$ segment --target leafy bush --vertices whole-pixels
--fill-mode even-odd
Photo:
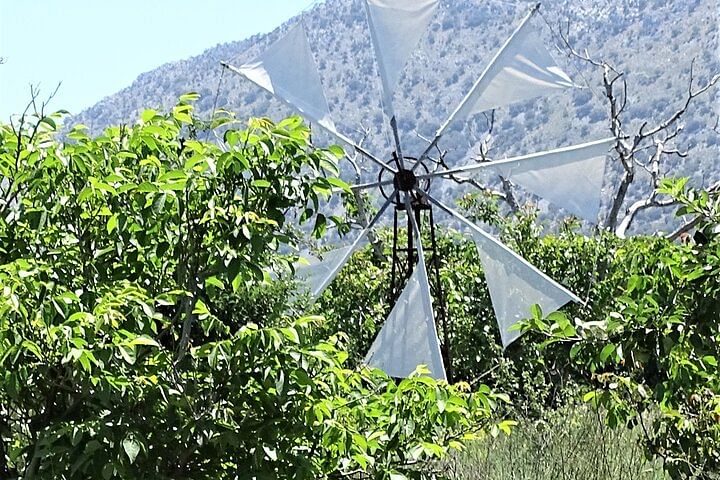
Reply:
[[[569,356],[588,387],[584,399],[606,410],[610,426],[641,425],[647,455],[663,459],[666,470],[675,478],[714,478],[720,471],[720,380],[717,367],[720,356],[720,242],[716,227],[720,219],[720,200],[709,192],[686,189],[686,180],[664,183],[663,192],[673,196],[682,205],[678,213],[682,215],[691,214],[698,219],[697,233],[683,244],[661,239],[635,239],[625,243],[615,252],[617,268],[624,268],[625,275],[615,284],[614,301],[604,302],[604,312],[593,322],[572,321],[562,314],[546,319],[535,317],[525,326],[547,336],[546,349],[551,350],[561,343],[563,352],[570,346]],[[646,426],[645,413],[660,410]]]
[[[264,119],[251,120],[248,129],[236,130],[233,119],[220,113],[211,127],[226,126],[222,145],[199,140],[206,125],[192,116],[194,95],[184,96],[168,115],[146,110],[139,125],[110,128],[94,139],[79,126],[70,131],[64,144],[55,139],[58,115],[23,119],[19,125],[0,125],[0,260],[0,478],[323,478],[366,472],[381,478],[424,477],[423,462],[444,455],[489,423],[496,404],[507,400],[482,386],[474,395],[420,376],[397,383],[378,371],[348,368],[345,336],[318,334],[322,319],[314,317],[292,320],[284,317],[286,284],[269,285],[269,271],[288,267],[294,258],[281,253],[299,242],[286,214],[297,208],[319,237],[333,218],[320,212],[320,204],[334,189],[348,189],[336,176],[339,148],[320,149],[310,146],[310,131],[295,117],[276,125]],[[279,296],[257,293],[265,287]]]

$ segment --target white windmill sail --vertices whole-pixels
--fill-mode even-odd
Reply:
[[[354,250],[354,245],[345,247],[324,253],[322,260],[307,254],[302,256],[309,262],[306,264],[300,264],[295,267],[295,279],[301,286],[299,290],[307,292],[312,300],[316,300],[334,279],[352,254]]]
[[[537,303],[545,314],[553,312],[571,301],[580,301],[577,297],[545,275],[505,246],[488,235],[473,234],[479,253],[504,347],[508,346],[520,336],[521,332],[510,329],[521,320],[529,318],[531,307]]]
[[[300,285],[300,290],[309,293],[311,300],[317,300],[351,258],[354,252],[364,245],[369,232],[377,223],[392,202],[395,191],[378,211],[375,216],[361,232],[351,245],[324,253],[322,261],[310,255],[305,255],[308,264],[296,264],[296,280]]]
[[[608,138],[603,140],[490,162],[471,164],[419,177],[426,178],[463,174],[473,174],[480,171],[493,171],[517,183],[535,195],[546,199],[576,215],[591,222],[596,222],[600,207],[606,160],[609,151],[616,142],[616,138]]]
[[[488,168],[520,185],[533,194],[548,200],[572,213],[593,223],[597,222],[600,208],[606,161],[609,150],[616,141],[613,137],[600,141],[490,163]]]
[[[491,61],[462,102],[438,130],[435,137],[420,158],[425,158],[452,124],[466,119],[474,114],[533,98],[576,86],[567,74],[560,68],[544,46],[542,41],[530,21],[539,8],[539,4],[529,13]]]
[[[430,376],[437,379],[446,380],[446,376],[434,319],[427,273],[424,262],[421,258],[406,286],[365,358],[365,363],[369,366],[381,369],[391,377],[406,378],[420,365],[426,365],[430,371]]]
[[[383,98],[385,111],[389,118],[394,116],[392,108],[393,95],[401,73],[405,66],[408,58],[428,26],[439,4],[439,0],[366,0],[365,4],[373,43],[377,56],[384,94]]]
[[[432,202],[470,227],[478,249],[495,314],[500,329],[503,346],[506,347],[520,336],[520,332],[511,330],[512,326],[522,320],[530,317],[531,307],[536,304],[540,306],[544,314],[551,313],[571,301],[580,302],[579,298],[550,278],[495,238],[465,218],[461,214],[431,197],[429,197]]]
[[[329,108],[311,49],[302,23],[299,23],[288,31],[286,35],[275,43],[257,59],[240,67],[236,71],[273,95],[289,104],[309,119],[316,122],[332,132],[337,131],[330,115]]]

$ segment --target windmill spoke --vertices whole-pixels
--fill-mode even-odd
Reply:
[[[386,181],[372,182],[363,184],[359,184],[350,186],[351,190],[356,191],[364,190],[374,188],[378,188],[384,186],[392,185],[395,182],[392,180],[384,180]]]
[[[510,168],[523,162],[542,162],[548,160],[552,160],[560,156],[565,157],[565,161],[569,163],[588,157],[584,155],[584,151],[591,149],[592,153],[590,157],[607,154],[609,149],[616,143],[616,139],[614,137],[569,147],[566,147],[494,161],[472,164],[446,170],[443,170],[426,174],[417,175],[417,179],[427,179],[447,177],[455,175],[468,174],[487,169]]]
[[[439,141],[453,123],[467,118],[471,115],[550,93],[559,90],[576,86],[568,76],[559,67],[550,54],[534,36],[529,22],[539,9],[540,4],[536,4],[493,58],[466,96],[441,127],[437,131],[435,136],[419,159],[424,160],[432,149],[436,147]]]
[[[401,144],[398,130],[397,125],[396,117],[393,115],[390,121],[391,131],[392,129],[394,141],[396,146],[396,153],[395,158],[397,167],[399,171],[405,169],[404,162],[404,158],[402,152]]]
[[[359,153],[378,165],[382,168],[392,173],[397,173],[398,170],[385,162],[381,160],[361,146],[356,143],[346,136],[340,133],[335,130],[326,129],[329,133],[336,137],[340,141],[349,145],[355,149]]]

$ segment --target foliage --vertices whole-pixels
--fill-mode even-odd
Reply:
[[[459,480],[504,480],[510,478],[546,480],[625,480],[629,479],[646,480],[663,480],[667,478],[660,461],[646,462],[641,442],[643,433],[640,428],[611,430],[604,422],[603,416],[592,407],[580,405],[568,405],[556,410],[549,410],[539,419],[521,421],[513,430],[511,435],[488,436],[470,443],[466,449],[443,462],[444,469],[452,473],[452,477]]]
[[[666,470],[675,478],[711,478],[720,471],[720,380],[717,367],[720,356],[720,332],[717,320],[720,315],[720,242],[715,227],[720,219],[720,201],[707,193],[686,188],[686,180],[664,182],[663,193],[673,195],[682,205],[678,213],[700,215],[699,232],[707,232],[682,245],[659,239],[638,239],[623,244],[615,253],[626,273],[624,278],[616,284],[615,301],[605,303],[605,314],[593,322],[572,321],[565,315],[554,315],[545,319],[538,315],[526,324],[526,328],[537,330],[547,337],[546,347],[551,350],[561,343],[564,351],[570,346],[569,356],[590,387],[584,399],[607,410],[609,425],[616,426],[639,424],[644,432],[643,442],[649,455],[663,458]],[[660,411],[647,426],[643,415],[656,409]]]
[[[283,254],[299,240],[289,219],[295,209],[319,237],[333,219],[320,211],[323,199],[347,186],[336,178],[339,148],[312,148],[309,130],[295,117],[276,125],[265,119],[250,120],[249,129],[235,130],[233,118],[221,113],[210,127],[225,126],[222,145],[201,140],[207,126],[193,116],[194,95],[187,95],[167,115],[148,109],[137,125],[110,128],[94,139],[79,126],[72,129],[63,144],[56,139],[57,115],[23,118],[20,123],[0,126],[0,350],[0,477],[5,478],[327,478],[367,472],[381,478],[423,477],[422,462],[442,456],[487,424],[497,403],[507,400],[483,387],[473,394],[419,376],[397,383],[380,372],[348,369],[345,336],[318,334],[321,318],[286,319],[282,283],[267,290],[280,295],[273,299],[256,292],[268,285],[270,271],[286,268],[294,258]]]

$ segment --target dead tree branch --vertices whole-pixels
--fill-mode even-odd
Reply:
[[[615,149],[616,157],[623,169],[623,173],[614,195],[611,207],[604,223],[605,228],[614,232],[620,237],[624,237],[638,213],[652,207],[665,207],[675,204],[671,201],[658,199],[657,189],[662,178],[662,163],[670,156],[686,157],[687,153],[673,146],[674,142],[683,129],[680,121],[697,98],[710,90],[720,82],[720,74],[715,75],[702,85],[696,86],[694,59],[691,63],[687,90],[683,103],[672,115],[652,126],[646,121],[633,133],[628,132],[624,124],[625,115],[628,105],[628,87],[624,72],[617,69],[609,61],[592,58],[588,51],[580,52],[574,48],[569,38],[569,23],[565,30],[559,28],[559,35],[569,55],[602,70],[603,94],[606,100],[609,112],[609,130],[616,139]],[[623,211],[631,185],[635,182],[638,167],[649,173],[649,185],[651,192],[647,197],[632,204]]]

